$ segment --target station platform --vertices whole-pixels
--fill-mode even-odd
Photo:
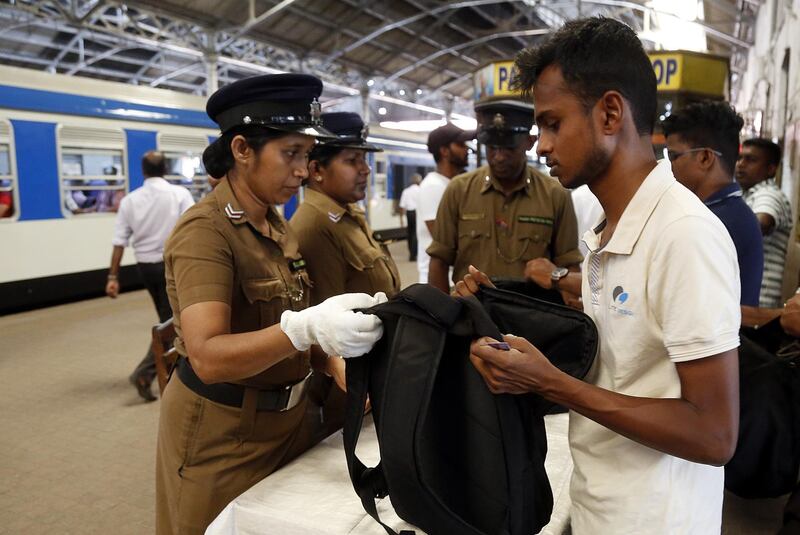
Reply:
[[[122,294],[117,300],[102,298],[0,317],[0,452],[0,534],[84,534],[146,535],[154,532],[154,485],[155,448],[159,403],[143,403],[126,378],[144,354],[156,313],[145,290]],[[723,535],[773,535],[779,527],[785,498],[770,500],[744,500],[726,494]],[[416,281],[416,266],[409,261],[405,241],[390,246],[405,286]]]

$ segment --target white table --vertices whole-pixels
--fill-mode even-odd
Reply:
[[[352,487],[347,470],[341,433],[336,433],[292,462],[255,485],[230,503],[207,529],[206,535],[262,535],[266,534],[287,535],[385,535],[385,531],[364,510]],[[554,505],[551,521],[540,533],[544,535],[561,535],[569,522],[569,481],[572,470],[572,461],[567,442],[568,414],[560,414],[545,417],[548,440],[548,453],[545,465],[553,491]],[[374,466],[379,460],[378,444],[371,417],[366,417],[356,453],[367,466]],[[396,530],[415,529],[418,535],[424,535],[422,531],[402,521],[395,513],[388,497],[377,503],[381,519]]]

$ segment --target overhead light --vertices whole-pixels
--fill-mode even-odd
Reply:
[[[367,84],[368,87],[372,87],[374,84],[375,83],[373,79],[369,79],[366,84]]]
[[[398,93],[399,93],[400,96],[404,96],[406,92],[405,91],[404,89],[400,89]]]
[[[381,115],[386,115],[387,113],[387,109],[384,107],[379,107],[378,110],[378,114]]]
[[[417,95],[421,95],[423,92],[420,88],[416,89],[416,93]]]
[[[385,96],[385,92],[386,91],[382,90],[380,92],[379,90],[379,95],[381,96]]]
[[[445,120],[443,119],[427,120],[415,120],[393,121],[382,121],[379,123],[382,128],[392,129],[413,132],[429,132],[445,124]]]

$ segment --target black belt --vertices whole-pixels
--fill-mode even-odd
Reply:
[[[205,384],[198,378],[187,358],[179,358],[177,366],[177,373],[182,382],[190,389],[198,395],[215,402],[237,408],[242,408],[245,392],[250,387],[229,383]],[[306,386],[311,372],[305,378],[297,383],[285,387],[267,390],[258,390],[256,411],[287,411],[298,405],[305,397]]]

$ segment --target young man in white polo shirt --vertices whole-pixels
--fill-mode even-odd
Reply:
[[[541,47],[524,51],[517,59],[521,88],[532,93],[539,132],[538,151],[565,187],[587,184],[602,204],[607,219],[584,237],[590,251],[583,267],[582,293],[585,310],[597,324],[601,341],[599,354],[584,383],[559,371],[535,347],[522,338],[507,336],[511,351],[492,349],[483,338],[472,344],[472,359],[492,391],[511,393],[534,392],[571,409],[569,438],[574,462],[571,522],[573,534],[706,535],[720,532],[724,474],[722,466],[734,453],[738,431],[739,273],[734,245],[722,223],[689,191],[674,180],[668,161],[655,162],[650,140],[656,109],[656,80],[650,63],[634,31],[616,20],[597,18],[569,22]],[[465,283],[485,279],[475,271]]]

